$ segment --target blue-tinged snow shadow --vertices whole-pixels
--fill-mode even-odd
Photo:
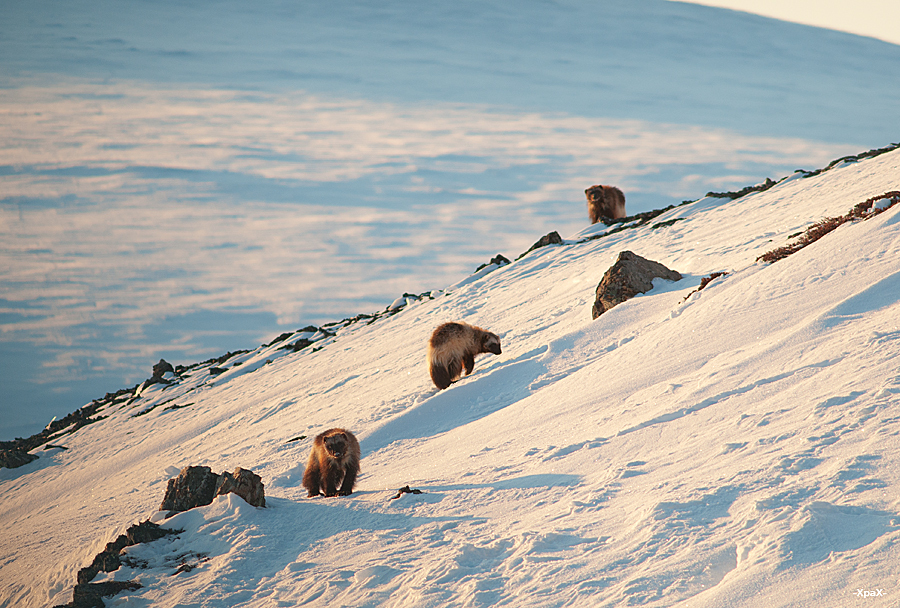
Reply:
[[[38,457],[38,459],[18,467],[12,468],[4,467],[0,468],[0,481],[10,481],[25,477],[40,470],[59,464],[59,455],[67,448],[63,445],[66,441],[66,436],[49,444],[30,450],[31,454]]]
[[[577,475],[549,473],[537,474],[527,475],[496,481],[486,485],[498,490],[515,489],[534,489],[572,486],[580,483],[582,478]]]
[[[819,317],[815,327],[816,331],[821,331],[833,328],[845,322],[896,304],[900,299],[900,272],[895,272],[867,287],[858,293],[846,299]]]
[[[223,556],[244,566],[239,577],[224,578],[221,585],[233,602],[236,593],[248,589],[264,589],[269,582],[281,576],[299,585],[309,576],[307,571],[320,566],[305,559],[319,560],[306,552],[322,547],[323,543],[346,544],[341,538],[352,531],[353,544],[362,548],[385,533],[398,536],[411,533],[427,536],[436,542],[446,542],[444,531],[474,520],[471,516],[447,516],[427,517],[402,510],[384,513],[373,510],[370,504],[351,497],[300,499],[266,497],[266,508],[252,507],[234,494],[214,499],[214,504],[181,512],[159,523],[164,527],[183,530],[178,536],[142,544],[129,549],[129,555],[150,563],[150,567],[140,571],[146,587],[166,584],[172,575],[173,566],[191,556],[185,549],[212,559]],[[374,564],[367,562],[364,572],[377,571],[378,584],[387,584],[391,578],[404,573],[404,569],[393,568],[396,564]],[[236,538],[228,532],[234,525],[253,533]],[[341,575],[352,579],[356,566],[349,563]]]
[[[531,385],[532,380],[546,371],[541,355],[548,350],[546,346],[535,349],[501,365],[495,365],[483,375],[478,375],[478,361],[472,375],[465,377],[447,389],[438,392],[420,404],[393,419],[361,441],[363,455],[372,454],[398,440],[423,438],[438,435],[490,415],[526,397],[532,392]]]
[[[834,553],[842,553],[859,549],[872,543],[885,534],[895,531],[900,527],[897,514],[865,507],[836,505],[825,502],[814,502],[804,509],[808,515],[808,519],[800,529],[788,534],[783,549],[786,559],[781,565],[782,568],[798,565],[819,563],[827,559]]]

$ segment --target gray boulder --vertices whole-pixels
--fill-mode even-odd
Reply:
[[[165,495],[159,509],[161,511],[185,511],[195,507],[207,505],[211,503],[216,494],[216,489],[219,479],[219,475],[213,473],[209,467],[203,466],[188,466],[181,470],[178,476],[169,480]]]
[[[261,477],[249,470],[237,467],[233,474],[226,472],[220,475],[216,490],[216,495],[223,495],[231,492],[236,494],[245,500],[248,504],[258,507],[265,507],[264,485],[261,481]]]
[[[0,468],[17,468],[38,459],[38,457],[29,453],[22,449],[12,448],[14,449],[0,450]]]
[[[238,467],[233,474],[226,472],[220,475],[213,473],[209,467],[201,466],[187,466],[176,477],[169,480],[164,498],[159,508],[160,511],[184,511],[196,507],[211,504],[215,496],[231,493],[235,493],[253,506],[265,507],[264,486],[260,477],[251,471]]]
[[[652,282],[653,278],[662,278],[673,281],[679,281],[682,277],[679,273],[669,269],[660,263],[646,259],[629,251],[625,251],[620,253],[616,263],[608,269],[597,287],[595,301],[592,308],[592,318],[595,319],[613,307],[639,294],[651,290],[653,286]]]
[[[167,372],[175,373],[174,367],[168,362],[161,358],[158,363],[153,366],[151,379],[155,379],[159,381],[163,379],[164,374]]]
[[[100,583],[90,583],[76,586],[73,591],[73,601],[55,608],[104,608],[105,604],[101,598],[106,597],[113,596],[122,591],[131,590],[136,590],[142,588],[141,584],[134,580],[128,581],[107,581]]]

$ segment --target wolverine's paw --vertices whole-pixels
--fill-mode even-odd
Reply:
[[[352,490],[340,490],[338,493],[339,496],[349,496],[352,494]]]

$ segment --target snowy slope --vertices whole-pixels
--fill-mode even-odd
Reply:
[[[866,606],[894,606],[900,593],[900,504],[893,489],[900,483],[900,374],[900,206],[840,228],[784,260],[768,265],[755,260],[822,218],[843,215],[856,204],[899,187],[900,150],[803,178],[796,175],[766,191],[731,200],[707,198],[665,212],[651,224],[586,241],[606,229],[597,224],[557,245],[538,249],[512,264],[406,304],[397,314],[335,328],[335,335],[302,333],[220,364],[227,372],[210,376],[210,362],[189,370],[168,389],[157,383],[100,411],[106,418],[53,442],[69,449],[38,450],[41,459],[15,470],[0,469],[1,606],[46,606],[70,601],[76,571],[130,524],[148,518],[163,521],[157,512],[168,478],[186,465],[207,465],[217,472],[245,466],[263,476],[269,508],[255,509],[232,495],[165,521],[185,531],[177,537],[129,548],[128,554],[141,568],[123,567],[106,578],[140,581],[143,588],[107,599],[106,606],[497,606],[852,606],[867,591]],[[431,385],[424,362],[425,342],[434,325],[459,318],[493,330],[503,338],[503,355],[479,357],[473,375],[439,393]],[[349,498],[307,499],[300,482],[312,435],[335,425],[357,432],[364,456],[357,491]],[[680,282],[658,281],[654,288],[591,321],[590,309],[597,282],[622,250],[630,250],[682,272]],[[302,336],[317,343],[296,353],[278,348]],[[703,276],[729,272],[693,295]],[[407,483],[424,494],[390,498]]]
[[[217,0],[33,0],[0,2],[0,380],[0,440],[29,435],[98,394],[145,379],[149,360],[194,361],[258,344],[283,331],[379,308],[400,293],[440,289],[499,252],[512,256],[552,229],[570,235],[586,222],[584,189],[595,183],[614,183],[626,191],[629,213],[661,208],[708,192],[732,189],[889,143],[900,117],[900,45],[731,11],[664,0],[519,0],[462,0],[412,4],[407,0],[350,0],[336,3]]]

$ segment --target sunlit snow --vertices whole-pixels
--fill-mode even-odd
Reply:
[[[137,580],[143,587],[104,600],[107,606],[495,606],[695,606],[852,605],[864,591],[869,605],[888,606],[898,597],[900,504],[896,498],[900,386],[896,363],[900,341],[900,204],[842,226],[785,259],[768,265],[755,259],[818,221],[897,189],[900,154],[897,150],[738,198],[706,198],[669,210],[647,225],[599,236],[595,226],[469,281],[405,302],[394,314],[343,325],[328,333],[301,332],[220,363],[227,372],[211,376],[208,362],[186,372],[171,385],[154,384],[97,412],[109,417],[53,442],[69,449],[37,450],[39,460],[18,469],[0,471],[4,536],[0,603],[43,607],[70,600],[76,571],[130,524],[150,518],[184,533],[126,549],[129,564],[96,580]],[[206,465],[217,471],[250,468],[264,478],[268,507],[255,509],[233,494],[166,520],[157,510],[169,478],[186,465]],[[352,429],[362,442],[362,475],[352,497],[308,499],[300,483],[312,435],[334,425]],[[464,319],[500,334],[504,354],[478,358],[473,375],[437,392],[425,368],[425,342],[437,323]],[[657,280],[653,288],[592,320],[590,310],[598,280],[623,249],[633,251],[683,273],[681,282]],[[314,344],[294,353],[279,347],[303,336]],[[424,493],[392,497],[406,484]],[[695,292],[704,276],[728,272]]]
[[[31,0],[0,6],[0,439],[31,435],[81,406],[97,408],[92,425],[62,427],[28,465],[0,471],[0,607],[44,608],[71,601],[77,572],[131,524],[149,519],[183,533],[126,548],[123,566],[94,580],[138,581],[142,587],[102,600],[122,607],[429,606],[895,606],[900,592],[900,452],[900,265],[900,150],[839,163],[816,175],[797,172],[897,141],[900,47],[869,39],[667,0],[451,3],[348,2]],[[499,334],[504,353],[477,358],[474,372],[442,392],[434,388],[425,365],[426,340],[438,323],[461,319]],[[336,425],[354,431],[362,447],[361,475],[351,497],[309,499],[301,481],[313,436]],[[255,509],[233,494],[168,518],[159,509],[168,481],[189,464],[261,475],[268,507]],[[682,273],[591,320],[595,288],[606,270],[627,249]],[[600,182],[623,188],[629,214],[670,208],[647,222],[588,226],[583,189]],[[790,243],[821,219],[842,216],[864,201],[875,201],[869,213],[771,265],[758,256]],[[181,368],[162,383],[144,382],[161,356]],[[778,185],[734,199],[707,195],[762,183],[769,177]],[[565,240],[515,258],[552,230]],[[514,262],[489,264],[499,252]]]

